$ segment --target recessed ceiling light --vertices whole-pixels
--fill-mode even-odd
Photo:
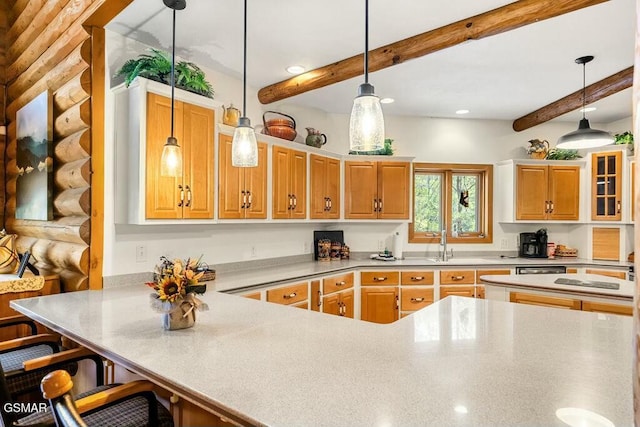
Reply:
[[[294,74],[294,75],[302,73],[306,70],[305,69],[303,66],[297,65],[293,65],[286,68],[286,71],[290,73],[290,74]]]
[[[468,413],[468,409],[465,406],[461,405],[457,405],[454,409],[454,411],[461,414],[465,414]]]
[[[597,110],[597,107],[585,107],[587,108],[582,108],[578,111],[583,112],[589,112]]]
[[[380,103],[385,104],[389,104],[394,102],[395,100],[392,98],[382,98],[381,100],[380,98]]]
[[[466,109],[460,109],[462,110],[458,110],[457,109],[456,114],[461,115],[468,114],[470,111]]]

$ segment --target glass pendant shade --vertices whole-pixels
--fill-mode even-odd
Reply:
[[[614,143],[614,137],[606,131],[591,129],[587,119],[581,119],[578,129],[559,138],[557,145],[557,148],[566,149],[582,149],[598,147],[608,145]]]
[[[177,139],[173,137],[167,137],[167,143],[164,145],[161,157],[161,176],[182,176],[182,155],[180,147],[177,142]]]
[[[241,117],[239,120],[239,125],[235,129],[232,141],[232,165],[235,167],[254,167],[258,166],[258,150],[256,137],[254,129],[251,127],[249,118],[245,117]]]
[[[349,134],[351,151],[362,152],[376,151],[384,148],[384,138],[385,134],[384,125],[384,119],[379,98],[374,93],[373,86],[367,83],[360,85],[359,92],[359,96],[354,99],[350,120]]]

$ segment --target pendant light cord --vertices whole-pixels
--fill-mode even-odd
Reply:
[[[369,7],[368,9],[368,0],[365,0],[365,41],[364,64],[364,68],[365,84],[369,83],[368,82],[368,33],[369,35],[368,27],[369,23],[368,14]]]
[[[582,108],[583,115],[583,119],[585,119],[586,98],[586,63],[583,63],[583,91],[582,98],[583,110]]]
[[[247,81],[246,83],[247,67],[247,0],[244,0],[244,33],[243,56],[243,112],[243,116],[247,118],[246,103],[246,89]]]
[[[174,102],[175,80],[175,49],[176,17],[176,11],[177,10],[173,9],[173,20],[172,51],[171,74],[171,127],[171,137],[174,138]]]

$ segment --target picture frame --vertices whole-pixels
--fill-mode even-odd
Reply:
[[[16,140],[17,144],[16,157],[17,176],[16,183],[16,202],[15,219],[48,221],[53,219],[52,199],[53,195],[53,170],[52,141],[53,115],[52,96],[48,90],[41,93],[28,103],[17,111],[16,120]]]

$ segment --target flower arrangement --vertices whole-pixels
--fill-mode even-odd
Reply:
[[[207,305],[194,296],[206,292],[206,285],[198,284],[199,280],[205,274],[206,266],[201,262],[201,258],[195,259],[189,258],[185,260],[178,259],[170,260],[163,256],[160,264],[156,266],[154,273],[154,281],[145,283],[156,292],[151,295],[151,305],[154,310],[163,314],[163,328],[168,329],[179,329],[191,327],[195,322],[195,310],[203,311],[208,309]]]

